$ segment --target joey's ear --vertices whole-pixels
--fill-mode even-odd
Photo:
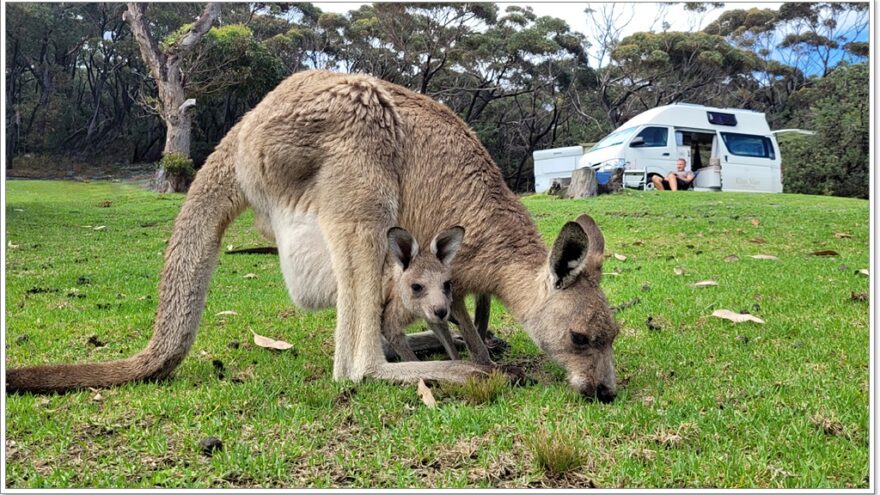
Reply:
[[[392,227],[387,233],[390,252],[394,261],[404,270],[408,268],[413,259],[418,255],[419,247],[417,242],[413,236],[407,231],[399,227]]]
[[[455,226],[448,229],[444,230],[437,234],[431,242],[430,249],[433,254],[435,254],[442,264],[448,267],[451,263],[455,255],[461,246],[465,232],[464,228],[460,226]]]

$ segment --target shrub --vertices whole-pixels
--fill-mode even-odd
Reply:
[[[195,173],[192,160],[184,155],[176,153],[170,153],[165,155],[164,155],[160,161],[160,166],[165,170],[166,175],[183,177],[188,181],[192,179]]]

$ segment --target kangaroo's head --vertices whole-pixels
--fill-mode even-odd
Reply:
[[[619,331],[600,285],[605,240],[595,221],[587,215],[582,215],[575,221],[564,225],[549,254],[548,269],[542,276],[545,290],[541,291],[524,323],[531,336],[545,352],[566,369],[570,384],[585,397],[598,399],[603,402],[612,402],[616,395],[616,381],[612,345]]]
[[[449,315],[452,296],[451,277],[451,263],[463,240],[464,227],[454,226],[439,233],[432,239],[429,251],[421,252],[417,241],[405,230],[398,227],[391,228],[388,232],[391,258],[396,266],[394,281],[396,295],[404,306],[415,316],[433,323],[445,322]]]

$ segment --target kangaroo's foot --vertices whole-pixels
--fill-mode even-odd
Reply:
[[[407,334],[406,339],[409,346],[416,354],[419,358],[423,358],[432,354],[446,353],[446,351],[440,340],[433,331],[425,331],[415,333]],[[452,343],[459,352],[466,349],[466,344],[462,337],[455,333],[451,333],[452,339]],[[386,350],[386,357],[390,354]]]
[[[368,375],[376,378],[406,383],[414,383],[420,380],[461,383],[471,378],[484,378],[496,370],[505,375],[512,385],[523,385],[535,382],[527,377],[522,369],[514,366],[505,366],[485,365],[462,361],[430,361],[428,362],[413,362],[385,363],[377,367]]]
[[[509,343],[490,332],[488,332],[484,340],[487,348],[492,359],[499,359],[510,347]]]

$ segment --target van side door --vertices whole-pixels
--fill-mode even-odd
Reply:
[[[720,131],[721,145],[720,149],[722,190],[727,191],[758,192],[781,192],[779,172],[779,163],[778,152],[771,138],[766,136]]]

